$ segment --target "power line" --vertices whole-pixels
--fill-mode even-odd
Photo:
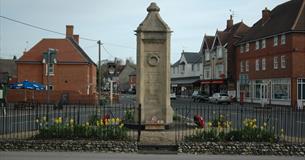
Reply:
[[[33,28],[38,29],[49,32],[62,35],[66,35],[66,34],[59,32],[48,29],[34,25],[24,22],[17,20],[7,17],[0,15],[0,17],[7,20],[12,21],[16,23],[17,23],[28,26]],[[96,40],[88,38],[81,37],[79,38],[84,40],[91,41],[95,41],[95,42],[99,40]]]
[[[113,58],[115,57],[106,49],[104,45],[101,45],[108,55],[109,55]]]

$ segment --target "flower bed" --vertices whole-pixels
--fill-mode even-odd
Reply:
[[[90,118],[89,122],[82,124],[76,124],[74,119],[72,118],[64,120],[61,116],[54,119],[51,123],[46,117],[39,118],[35,121],[39,124],[39,133],[33,138],[36,139],[88,139],[111,140],[128,140],[128,129],[124,127],[124,124],[120,118],[111,118],[108,114],[99,119],[95,116]]]

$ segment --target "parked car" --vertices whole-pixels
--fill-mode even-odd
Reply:
[[[205,102],[209,101],[209,97],[208,94],[207,94],[203,92],[204,93],[199,93],[193,96],[193,101],[196,102]]]
[[[171,100],[175,100],[176,99],[176,95],[173,91],[171,94],[170,92],[170,98]]]
[[[229,96],[227,95],[229,94],[223,93],[214,93],[210,98],[209,96],[209,101],[213,103],[225,103],[230,104],[231,102],[231,100]]]
[[[193,90],[192,97],[193,101],[195,98],[195,96],[196,98],[199,92],[195,90],[194,92]]]

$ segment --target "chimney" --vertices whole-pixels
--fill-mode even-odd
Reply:
[[[267,10],[267,6],[262,12],[262,24],[265,24],[271,17],[271,12],[268,8]]]
[[[73,25],[66,25],[66,38],[71,37],[73,37]]]
[[[230,19],[228,20],[227,21],[227,29],[231,28],[233,25],[233,17],[234,16],[230,15]]]
[[[73,35],[73,38],[76,43],[79,44],[79,35]]]

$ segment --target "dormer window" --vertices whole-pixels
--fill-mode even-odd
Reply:
[[[281,37],[281,45],[287,44],[286,43],[286,38],[285,34],[282,34]]]
[[[205,61],[210,61],[210,53],[206,51],[205,54]]]
[[[256,49],[257,51],[260,47],[260,45],[259,41],[256,41],[255,45],[256,44],[255,50]]]
[[[223,47],[219,46],[217,48],[217,58],[223,58],[222,48]]]
[[[249,52],[249,47],[250,47],[249,43],[246,43],[245,52]]]
[[[244,53],[244,45],[242,45],[244,44],[240,45],[240,53]]]
[[[266,48],[266,40],[264,38],[262,41],[262,48]]]
[[[278,36],[274,36],[274,42],[273,46],[278,46]]]

